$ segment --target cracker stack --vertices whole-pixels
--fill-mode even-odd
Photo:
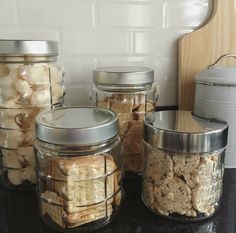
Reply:
[[[86,156],[74,158],[62,159],[53,159],[50,164],[50,175],[53,179],[53,182],[47,187],[47,191],[41,194],[42,202],[42,215],[49,215],[53,221],[63,228],[72,228],[107,217],[111,216],[114,205],[119,205],[121,193],[118,184],[118,170],[111,155],[98,156],[94,155],[92,156]]]

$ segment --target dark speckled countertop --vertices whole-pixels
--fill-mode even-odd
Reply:
[[[210,219],[202,222],[194,223],[178,223],[169,221],[161,218],[148,210],[144,205],[140,197],[140,193],[141,179],[139,178],[124,181],[124,186],[126,193],[124,201],[119,215],[116,220],[106,227],[98,231],[93,231],[93,233],[173,233],[236,233],[236,169],[228,169],[225,171],[224,184],[224,191],[223,195],[222,206],[217,213]],[[41,221],[38,214],[37,201],[36,194],[33,192],[13,192],[0,187],[0,233],[56,233],[56,232],[46,227]]]

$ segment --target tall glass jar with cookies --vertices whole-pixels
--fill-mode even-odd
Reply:
[[[48,226],[62,232],[93,232],[97,229],[106,225],[117,216],[121,202],[122,194],[122,176],[120,150],[120,139],[118,133],[118,122],[116,114],[108,110],[91,107],[81,107],[75,108],[70,107],[66,108],[60,108],[47,111],[38,115],[36,119],[36,140],[35,144],[37,164],[37,169],[38,179],[37,190],[40,208],[40,213],[43,220]]]
[[[33,146],[35,137],[34,120],[37,114],[54,106],[62,105],[64,93],[63,80],[63,70],[61,66],[57,64],[58,48],[58,43],[55,41],[38,41],[16,40],[0,40],[0,147],[1,157],[0,161],[1,177],[1,183],[6,187],[16,190],[30,190],[34,188],[36,182],[35,165],[35,160]]]
[[[143,155],[143,144],[142,140],[143,134],[143,122],[145,113],[153,111],[155,110],[157,99],[157,94],[155,86],[153,85],[154,79],[154,73],[153,69],[142,67],[127,67],[105,67],[95,69],[93,77],[94,85],[91,98],[94,105],[101,108],[109,109],[117,113],[119,121],[119,133],[121,138],[123,162],[125,171],[128,176],[135,174],[140,173],[142,167]]]
[[[148,114],[145,119],[145,132],[144,136],[145,144],[145,160],[143,172],[143,182],[142,197],[144,202],[148,208],[159,215],[173,220],[182,221],[195,221],[207,219],[213,215],[218,209],[221,203],[222,187],[223,182],[225,149],[227,142],[228,128],[228,124],[222,120],[198,118],[188,111],[161,111]]]

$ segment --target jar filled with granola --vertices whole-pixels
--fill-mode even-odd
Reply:
[[[37,114],[45,110],[49,109],[53,106],[62,105],[64,93],[63,78],[63,70],[61,66],[57,64],[58,48],[58,43],[55,41],[37,41],[15,40],[0,40],[0,155],[1,183],[8,188],[18,190],[30,190],[34,188],[36,182],[35,165],[35,159],[33,150],[33,146],[35,137],[34,121]]]
[[[118,123],[117,116],[112,112],[108,110],[90,107],[70,107],[66,108],[60,108],[47,111],[38,115],[36,119],[36,141],[35,143],[38,180],[37,190],[40,207],[40,213],[43,220],[48,226],[59,231],[91,232],[108,224],[118,213],[122,198],[121,182],[122,176],[120,150],[120,139],[118,133]]]
[[[228,127],[227,123],[223,121],[215,119],[206,119],[197,117],[188,111],[162,111],[148,114],[145,119],[144,133],[145,147],[145,162],[142,174],[143,178],[142,197],[144,202],[149,209],[158,214],[173,220],[186,221],[193,221],[202,220],[211,217],[219,207],[222,193],[222,187],[224,168],[224,162],[225,148],[227,143]]]
[[[119,134],[121,138],[122,150],[122,155],[124,163],[124,169],[126,173],[137,173],[141,171],[143,158],[143,145],[142,141],[143,129],[143,122],[146,111],[147,112],[153,111],[156,107],[157,97],[156,89],[153,84],[154,78],[154,72],[151,68],[137,67],[104,67],[94,70],[94,75],[93,77],[94,85],[92,93],[92,101],[95,106],[112,110],[117,113],[119,122]]]

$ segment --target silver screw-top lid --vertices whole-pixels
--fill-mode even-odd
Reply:
[[[110,139],[118,135],[118,120],[116,114],[109,110],[92,107],[64,107],[62,108],[52,109],[44,112],[38,115],[36,119],[36,138],[42,141],[53,144],[64,145],[77,145],[96,144]]]
[[[213,119],[207,119],[201,118],[194,116],[191,112],[187,111],[159,111],[161,112],[148,113],[145,118],[144,135],[144,140],[153,146],[158,148],[175,152],[184,153],[203,153],[212,152],[223,148],[227,145],[228,125],[225,121],[221,120]]]
[[[42,40],[0,40],[0,56],[21,56],[25,55],[32,56],[40,56],[38,55],[45,56],[57,56],[58,54],[58,42],[56,41]]]
[[[145,67],[125,66],[115,66],[113,67],[103,67],[95,69],[93,73],[93,81],[98,84],[105,85],[119,85],[123,86],[136,85],[143,85],[152,83],[154,80],[154,70],[150,68]]]

